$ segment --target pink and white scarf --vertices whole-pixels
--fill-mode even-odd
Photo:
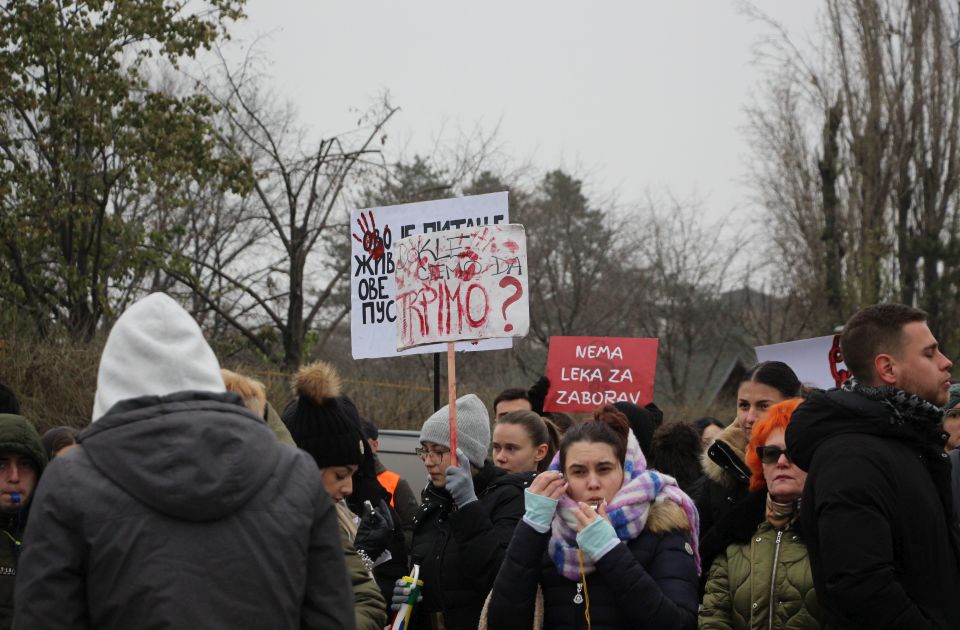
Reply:
[[[624,468],[624,482],[613,499],[606,507],[608,517],[620,541],[629,541],[639,536],[643,532],[653,501],[672,500],[683,509],[690,524],[690,542],[699,575],[701,571],[698,547],[699,529],[699,515],[692,500],[679,487],[674,478],[654,470],[647,470],[646,460],[632,431],[628,438],[628,444]],[[552,534],[549,544],[549,554],[561,575],[572,580],[579,580],[581,575],[576,538],[578,522],[574,515],[579,505],[565,493],[560,499],[557,511],[552,522]],[[584,574],[590,574],[595,568],[592,560],[585,553],[583,557]],[[559,453],[551,463],[549,470],[559,470]]]

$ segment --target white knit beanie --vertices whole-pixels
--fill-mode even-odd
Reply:
[[[457,399],[456,403],[458,447],[474,466],[481,467],[486,459],[491,437],[490,420],[486,407],[475,394],[469,394]],[[449,405],[446,405],[429,417],[423,425],[420,434],[420,442],[432,442],[450,448],[449,423]]]

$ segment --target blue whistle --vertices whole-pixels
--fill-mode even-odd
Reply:
[[[20,493],[16,492],[11,492],[10,495],[11,502],[15,504],[19,504],[21,500]]]

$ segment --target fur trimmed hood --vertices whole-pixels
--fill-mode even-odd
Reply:
[[[241,374],[225,369],[220,369],[227,391],[239,394],[245,406],[258,417],[265,418],[265,413],[267,401],[265,387],[263,383]]]
[[[735,420],[733,423],[726,427],[715,440],[724,442],[735,451],[743,462],[745,454],[750,438]],[[717,463],[710,459],[705,451],[701,457],[703,471],[706,476],[714,482],[729,485],[734,483],[730,474]]]
[[[655,534],[664,534],[676,531],[690,531],[690,523],[682,507],[673,501],[667,500],[657,500],[652,503],[646,525],[646,529]]]

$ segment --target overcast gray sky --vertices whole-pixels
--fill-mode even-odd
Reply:
[[[238,47],[260,38],[256,49],[269,60],[276,91],[296,104],[302,122],[315,133],[329,134],[354,127],[358,114],[386,89],[401,110],[389,127],[389,152],[430,152],[438,136],[453,138],[459,129],[499,127],[498,140],[504,154],[515,163],[529,161],[544,170],[561,166],[588,174],[596,195],[619,189],[621,203],[640,199],[646,190],[699,196],[714,217],[746,205],[748,192],[742,183],[748,154],[743,132],[744,110],[760,77],[751,59],[751,46],[766,28],[741,14],[734,0],[532,1],[388,1],[248,0],[248,19],[230,29]],[[819,3],[812,0],[758,0],[755,4],[801,38],[812,29]]]

